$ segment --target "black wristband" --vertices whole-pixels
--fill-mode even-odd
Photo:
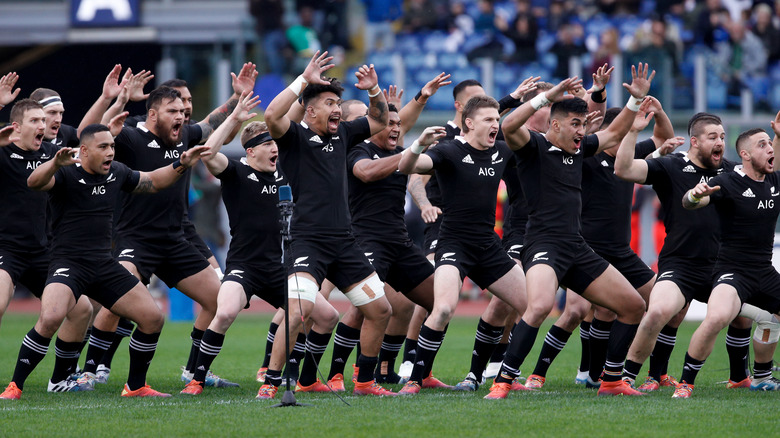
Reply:
[[[591,93],[591,100],[596,103],[604,103],[606,100],[606,89],[600,89],[602,90],[595,91]]]
[[[417,102],[424,105],[426,103],[420,102],[420,98],[422,98],[422,90],[421,90],[415,95],[414,100]]]
[[[507,109],[513,109],[519,107],[523,103],[521,99],[516,99],[510,94],[503,97],[499,100],[499,113],[501,113]]]
[[[180,159],[178,159],[172,163],[173,168],[176,172],[181,173],[183,173],[188,168],[182,163],[181,163]]]

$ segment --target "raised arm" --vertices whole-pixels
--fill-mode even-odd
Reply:
[[[375,135],[386,128],[389,120],[387,101],[378,84],[378,78],[375,70],[373,64],[361,66],[355,74],[358,80],[355,85],[358,89],[367,91],[369,96],[369,103],[367,117],[369,123],[371,135]]]
[[[398,168],[400,172],[405,174],[420,173],[427,173],[433,169],[433,163],[431,159],[428,155],[420,155],[429,147],[436,144],[438,140],[446,135],[445,127],[435,126],[426,128],[421,135],[402,155]]]
[[[162,167],[150,172],[140,172],[140,179],[132,193],[156,193],[172,185],[191,167],[201,158],[210,154],[209,147],[205,145],[201,145],[189,149],[181,154],[179,160],[170,165]]]
[[[1,77],[0,80],[0,109],[1,109],[13,102],[19,94],[21,90],[20,88],[13,89],[19,77],[15,72],[11,72]]]
[[[416,205],[420,209],[422,218],[425,223],[431,223],[435,222],[439,215],[442,214],[442,210],[438,207],[432,205],[427,196],[425,186],[430,178],[431,177],[428,175],[413,174],[409,176],[409,180],[407,184],[407,189]]]
[[[399,107],[399,116],[401,120],[401,134],[398,139],[402,141],[405,134],[411,130],[416,123],[428,100],[431,97],[438,91],[440,87],[451,84],[450,75],[442,72],[426,84],[415,97],[411,100],[402,108]]]
[[[636,183],[644,183],[647,177],[648,171],[648,167],[647,162],[643,159],[635,159],[635,152],[638,134],[647,127],[653,116],[652,112],[647,112],[649,105],[649,101],[645,101],[635,115],[634,121],[629,131],[623,138],[616,155],[615,166],[615,174],[620,178],[624,180]]]
[[[299,97],[304,86],[310,83],[318,83],[326,86],[329,82],[322,78],[322,73],[336,66],[328,63],[334,58],[329,56],[327,51],[321,54],[318,50],[310,60],[304,72],[299,76],[284,90],[273,99],[265,110],[264,117],[273,138],[280,138],[287,132],[290,126],[290,120],[287,114],[293,104]]]
[[[28,177],[27,184],[31,189],[38,191],[48,191],[54,186],[55,182],[54,175],[60,168],[78,163],[80,163],[80,159],[74,157],[78,149],[65,147],[58,150],[52,159],[38,166]]]
[[[607,129],[596,133],[599,139],[599,151],[618,145],[631,128],[636,114],[642,101],[646,97],[655,74],[654,69],[651,74],[647,64],[640,63],[636,66],[632,66],[632,84],[622,84],[631,95],[627,104],[610,125]]]
[[[655,124],[653,130],[653,134],[651,138],[655,144],[657,149],[661,147],[666,141],[674,137],[674,128],[670,119],[663,109],[663,108],[659,100],[652,96],[648,96],[649,106],[648,111],[653,112]]]
[[[13,125],[8,125],[0,129],[0,147],[4,147],[20,139],[19,135],[14,135],[15,131]]]
[[[402,157],[406,152],[396,155],[375,160],[369,159],[368,158],[357,161],[352,168],[352,174],[366,184],[383,179],[391,175],[397,170]]]
[[[241,95],[244,91],[252,91],[258,74],[253,63],[245,63],[238,75],[231,71],[232,84],[234,91],[233,95],[222,105],[214,110],[203,120],[197,123],[201,128],[203,134],[202,139],[206,140],[227,118],[235,109]]]
[[[683,207],[689,210],[692,210],[704,207],[710,203],[710,195],[721,189],[720,186],[711,187],[706,183],[700,183],[693,188],[686,192],[682,199],[682,203]]]
[[[115,117],[124,111],[125,105],[130,101],[136,102],[144,100],[149,96],[142,91],[144,87],[154,76],[150,71],[144,70],[134,75],[129,68],[125,75],[124,87],[120,92],[114,102],[102,115],[101,123],[106,125]]]
[[[77,129],[77,134],[80,136],[82,130],[87,126],[91,124],[100,123],[103,115],[109,107],[114,99],[118,96],[124,87],[125,82],[130,71],[130,69],[120,83],[120,76],[122,67],[120,64],[116,64],[105,78],[101,94],[84,116]]]
[[[606,63],[598,68],[596,72],[592,74],[593,83],[591,88],[587,91],[585,100],[587,101],[589,113],[600,111],[600,114],[606,114],[607,107],[606,102],[606,87],[609,81],[615,66],[609,67]]]
[[[776,154],[780,153],[780,110],[776,116],[774,120],[770,122],[770,123],[775,135],[772,144],[774,153]]]
[[[228,160],[226,156],[219,152],[227,137],[233,132],[240,128],[244,122],[258,115],[257,114],[248,112],[253,109],[260,103],[259,96],[252,96],[252,91],[246,91],[240,96],[239,103],[223,124],[212,134],[205,144],[208,148],[210,154],[202,157],[202,161],[211,174],[218,175],[224,171],[228,164]]]
[[[549,90],[539,94],[529,101],[524,103],[505,118],[502,124],[502,128],[507,143],[512,150],[517,150],[525,146],[530,141],[530,134],[528,130],[524,125],[527,120],[538,110],[548,104],[567,99],[573,98],[572,92],[581,86],[582,81],[576,77],[572,77],[564,80]],[[536,88],[536,81],[530,81],[526,84],[528,88],[525,92],[526,93]],[[567,96],[566,92],[570,92]]]

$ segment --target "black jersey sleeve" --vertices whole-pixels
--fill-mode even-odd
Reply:
[[[201,126],[197,124],[193,124],[189,125],[186,125],[182,127],[188,131],[187,139],[189,139],[189,143],[186,147],[193,147],[199,144],[203,139],[203,132]]]
[[[362,143],[349,150],[347,157],[347,168],[351,174],[355,164],[359,161],[365,159],[371,159],[371,155],[367,149],[366,143]]]
[[[236,170],[236,165],[234,160],[228,158],[228,163],[225,169],[219,174],[215,176],[217,179],[224,180],[232,179],[237,175]]]
[[[528,158],[534,155],[538,150],[540,144],[544,144],[546,140],[543,135],[533,131],[529,131],[530,135],[528,143],[523,147],[513,152],[517,159],[521,159]]]
[[[135,162],[135,151],[131,146],[136,133],[134,128],[125,126],[115,138],[115,160],[124,163],[130,164]]]
[[[584,157],[590,157],[594,155],[598,152],[599,144],[599,140],[597,134],[591,134],[583,138],[581,143],[581,147]]]
[[[341,126],[343,126],[346,137],[344,140],[347,147],[349,149],[361,144],[371,136],[370,126],[367,117],[361,117],[350,122],[341,122]]]
[[[655,159],[650,159],[646,160],[648,168],[647,175],[644,184],[649,185],[657,184],[659,182],[669,180],[669,175],[665,165],[664,164],[672,158],[666,157],[662,157]]]
[[[447,156],[447,145],[449,142],[443,144],[440,143],[434,147],[428,149],[425,153],[427,155],[431,158],[433,166],[433,170],[441,166],[444,161],[445,163]]]
[[[126,192],[131,192],[135,190],[138,185],[140,181],[140,171],[133,170],[128,167],[120,162],[115,162],[116,166],[115,171],[119,173],[124,180],[122,183],[121,189]]]
[[[710,203],[716,203],[729,196],[728,174],[723,174],[713,177],[708,183],[707,181],[708,186],[712,187],[719,186],[720,190],[717,191],[710,195]]]
[[[647,139],[637,143],[635,147],[635,159],[645,159],[649,155],[653,153],[656,149],[655,142],[651,139]]]
[[[299,128],[303,129],[301,126],[290,120],[290,124],[286,132],[280,137],[274,139],[279,147],[289,147],[298,144],[297,140],[299,136]]]

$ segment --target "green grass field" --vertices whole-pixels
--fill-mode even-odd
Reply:
[[[602,398],[573,382],[579,360],[580,346],[576,332],[551,368],[544,390],[512,394],[504,401],[483,401],[488,384],[475,394],[454,393],[446,390],[424,391],[416,397],[381,398],[343,396],[348,405],[332,394],[297,394],[298,402],[311,403],[311,407],[270,409],[272,402],[253,399],[259,386],[254,379],[264,345],[269,316],[241,314],[228,333],[224,348],[212,367],[216,373],[241,384],[240,388],[206,389],[200,397],[178,396],[183,384],[178,378],[189,349],[190,324],[166,323],[147,382],[160,391],[175,393],[171,399],[124,399],[119,396],[127,373],[127,340],[113,363],[111,378],[107,385],[98,385],[94,392],[55,394],[46,393],[46,383],[54,363],[53,342],[48,355],[27,381],[21,401],[0,401],[0,436],[284,436],[302,436],[307,433],[314,437],[409,436],[636,436],[730,436],[744,434],[767,437],[777,430],[777,415],[770,410],[777,402],[778,394],[726,389],[721,382],[729,378],[723,333],[712,355],[699,376],[692,400],[672,400],[670,387],[641,398]],[[435,376],[453,385],[467,373],[476,318],[457,318],[451,326],[434,368]],[[0,379],[3,388],[11,377],[20,342],[35,320],[35,315],[5,315],[0,332]],[[670,368],[672,374],[679,377],[684,353],[695,325],[687,323],[682,326]],[[535,347],[522,369],[526,377],[532,370],[550,321],[543,327]],[[327,376],[330,349],[324,358],[322,372]]]

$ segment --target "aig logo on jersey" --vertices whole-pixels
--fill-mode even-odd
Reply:
[[[92,195],[102,195],[106,193],[106,191],[105,186],[101,185],[100,186],[96,186],[92,188]]]
[[[176,150],[166,150],[165,153],[164,157],[167,159],[171,159],[174,158],[178,159],[179,157],[179,152]]]
[[[562,156],[562,163],[565,165],[573,165],[574,163],[573,157],[571,156]]]
[[[41,161],[28,161],[27,164],[26,169],[29,170],[35,170],[41,163]]]

